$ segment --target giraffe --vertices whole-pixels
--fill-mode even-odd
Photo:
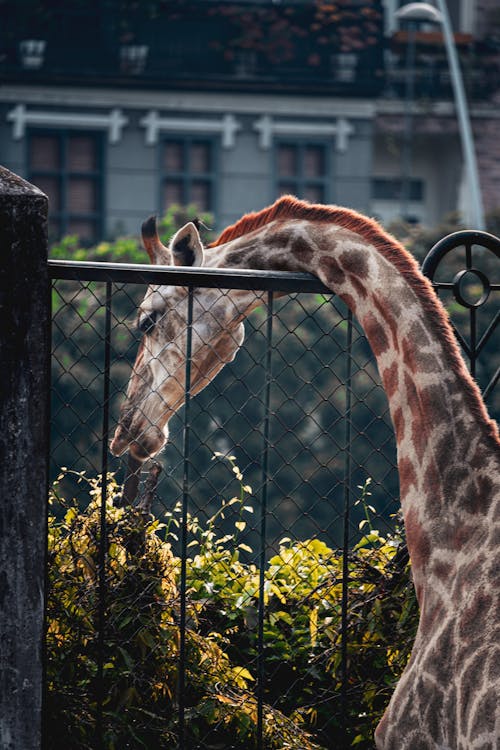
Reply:
[[[402,509],[420,613],[419,626],[410,659],[374,735],[378,750],[497,750],[500,745],[500,712],[497,705],[500,682],[500,574],[497,548],[500,541],[500,442],[496,424],[489,418],[478,389],[462,359],[444,309],[409,253],[373,220],[346,208],[310,204],[285,195],[270,207],[247,215],[221,233],[216,241],[204,249],[196,227],[191,222],[177,232],[166,249],[159,240],[153,217],[143,224],[143,241],[152,263],[228,268],[281,270],[313,273],[345,302],[360,321],[375,356],[387,398],[396,437]],[[157,454],[168,439],[168,419],[184,402],[187,293],[185,288],[150,286],[139,309],[138,325],[144,333],[110,451],[118,456],[127,451],[139,462]],[[235,356],[244,339],[243,318],[260,302],[254,291],[197,289],[193,300],[191,393],[199,392]]]

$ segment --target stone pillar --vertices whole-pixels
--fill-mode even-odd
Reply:
[[[47,198],[41,191],[0,166],[0,508],[0,749],[5,750],[40,750],[41,741],[46,543],[50,317],[47,259]]]

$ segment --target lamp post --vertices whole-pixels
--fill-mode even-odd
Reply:
[[[425,21],[439,24],[442,28],[455,101],[463,154],[470,191],[471,205],[471,219],[475,229],[485,230],[484,212],[480,187],[472,132],[461,72],[452,32],[450,20],[445,0],[436,0],[438,8],[423,2],[413,2],[402,7],[394,14],[399,21],[405,21],[412,25],[414,35],[414,23],[421,21]],[[402,190],[408,191],[408,186]],[[412,30],[410,26],[410,40]],[[407,101],[407,107],[411,106]]]
[[[400,208],[401,218],[408,221],[408,208],[411,196],[412,154],[413,126],[414,79],[415,56],[417,21],[414,17],[410,19],[405,19],[408,33],[408,40],[406,62],[405,100],[403,138],[401,158],[401,179]]]

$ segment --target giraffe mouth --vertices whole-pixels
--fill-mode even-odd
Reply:
[[[168,428],[165,426],[163,430],[155,425],[142,425],[137,430],[134,424],[134,429],[125,427],[123,424],[119,424],[116,429],[112,440],[109,447],[111,453],[117,457],[123,456],[127,451],[136,461],[143,462],[158,455],[167,442],[168,436]]]

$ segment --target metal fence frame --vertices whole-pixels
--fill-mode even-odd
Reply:
[[[149,265],[48,260],[51,280],[97,281],[106,283],[105,358],[103,401],[103,424],[101,468],[102,481],[101,496],[101,538],[106,538],[106,523],[105,500],[107,492],[109,425],[111,307],[114,283],[178,285],[188,287],[188,331],[186,359],[186,384],[191,383],[191,331],[194,287],[267,291],[266,348],[266,382],[264,400],[265,413],[263,429],[260,533],[261,534],[258,631],[258,683],[257,687],[258,709],[258,750],[263,749],[264,718],[263,714],[265,670],[264,647],[264,584],[268,473],[269,433],[270,417],[269,413],[274,293],[314,293],[331,295],[332,291],[316,277],[303,273],[173,267],[153,267]],[[190,390],[188,386],[185,393],[183,451],[184,455],[182,507],[181,558],[182,562],[180,591],[181,597],[179,630],[180,634],[179,720],[179,750],[185,750],[185,669],[187,518],[190,474],[189,448],[190,434]],[[342,635],[341,642],[343,679],[341,701],[345,718],[347,702],[347,636],[349,513],[351,494],[351,467],[350,454],[347,450],[345,463],[342,604]],[[99,616],[99,631],[102,637],[105,625],[105,570],[104,545],[101,545],[100,573],[101,601]],[[348,445],[350,441],[350,396],[346,395],[345,436]],[[101,733],[103,690],[98,688],[100,708],[97,719],[98,724],[97,735]],[[352,313],[348,312],[348,347],[352,339]],[[102,685],[104,655],[101,649],[100,680]],[[347,380],[347,395],[350,392],[350,369]]]

